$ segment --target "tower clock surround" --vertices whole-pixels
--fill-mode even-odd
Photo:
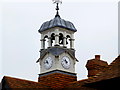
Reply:
[[[40,73],[44,73],[54,70],[62,70],[68,72],[75,73],[75,64],[77,60],[74,55],[75,54],[75,50],[71,50],[67,48],[65,48],[58,46],[53,46],[55,47],[51,47],[47,49],[41,51],[41,56],[38,61],[40,65]]]

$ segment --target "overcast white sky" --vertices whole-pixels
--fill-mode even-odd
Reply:
[[[38,32],[38,30],[43,22],[47,21],[54,18],[56,12],[55,10],[55,6],[52,2],[52,0],[1,0],[0,7],[0,34],[1,39],[0,46],[0,71],[2,75],[0,73],[0,80],[4,75],[9,76],[26,79],[30,80],[37,81],[38,75],[40,71],[39,70],[39,64],[37,63],[36,62],[39,57],[40,43],[40,35]],[[87,71],[85,67],[87,60],[94,58],[94,55],[99,54],[101,55],[101,59],[106,61],[110,64],[118,55],[118,4],[117,0],[91,0],[91,2],[88,0],[63,0],[63,4],[61,5],[60,6],[60,16],[64,19],[73,22],[73,23],[78,31],[76,32],[75,37],[75,41],[76,57],[79,61],[76,65],[76,71],[78,78],[78,80],[85,78],[87,78]]]

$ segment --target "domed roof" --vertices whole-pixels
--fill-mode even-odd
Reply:
[[[43,23],[38,31],[41,32],[42,32],[48,29],[55,27],[59,27],[63,28],[76,32],[77,30],[76,29],[72,23],[68,21],[63,20],[65,19],[60,19],[62,18],[58,15],[56,15],[55,18],[49,21]]]

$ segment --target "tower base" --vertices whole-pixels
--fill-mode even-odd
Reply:
[[[72,73],[59,70],[53,70],[55,71],[46,72],[48,73],[39,74],[38,82],[40,82],[44,83],[50,87],[51,88],[63,88],[69,83],[75,81],[77,81],[77,78],[75,73]]]

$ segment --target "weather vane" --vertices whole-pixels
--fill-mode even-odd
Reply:
[[[59,6],[57,5],[62,4],[62,1],[60,0],[52,0],[54,4],[57,4],[56,8],[57,12],[56,16],[60,15],[59,14],[58,9],[59,11]]]

